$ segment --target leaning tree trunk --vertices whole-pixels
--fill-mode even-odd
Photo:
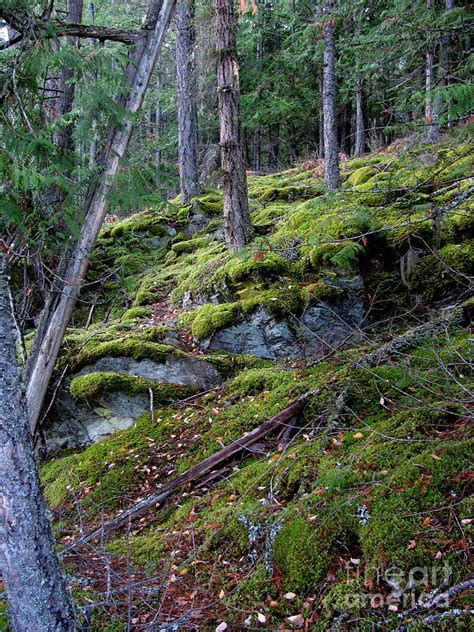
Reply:
[[[334,35],[334,20],[333,16],[334,8],[334,0],[325,0],[324,47],[323,80],[323,103],[324,125],[324,147],[325,169],[325,181],[328,188],[333,190],[340,188],[340,182],[339,161],[337,139],[336,104],[336,76],[335,71],[336,55]]]
[[[437,111],[435,105],[435,99],[432,93],[435,86],[434,59],[433,44],[428,40],[426,52],[426,90],[425,113],[425,118],[428,124],[427,133],[427,140],[430,142],[436,142],[439,138],[439,131]],[[427,0],[427,9],[431,11],[434,5],[434,0]]]
[[[111,188],[122,158],[127,148],[133,127],[131,115],[126,121],[110,130],[109,141],[102,160],[100,177],[92,183],[87,195],[84,213],[85,219],[78,241],[70,256],[68,265],[63,276],[64,282],[63,287],[40,338],[35,344],[28,367],[27,399],[32,433],[35,431],[41,408],[65,331],[69,321],[88,266],[88,259],[96,241],[106,213],[107,205],[107,196]],[[123,108],[133,116],[140,108],[170,21],[175,8],[175,0],[152,0],[145,23],[142,28],[142,37],[127,70],[129,89],[123,100]]]
[[[61,632],[75,629],[73,612],[57,556],[46,506],[40,484],[29,425],[29,420],[17,358],[16,339],[13,314],[8,289],[4,258],[0,248],[0,567],[7,593],[10,622],[14,631],[29,632]]]
[[[366,144],[365,137],[364,112],[363,93],[363,83],[361,78],[357,79],[356,92],[356,108],[355,123],[356,127],[355,134],[355,139],[354,156],[360,156],[364,153]]]
[[[194,0],[178,0],[177,11],[176,56],[177,80],[178,115],[178,148],[180,180],[182,203],[186,204],[200,192],[198,163],[199,159],[198,140],[197,87],[195,60],[196,38],[194,25],[195,5]]]
[[[252,232],[249,211],[245,165],[244,161],[240,101],[239,71],[236,40],[237,20],[233,0],[213,0],[216,17],[217,43],[217,70],[218,102],[220,121],[220,139],[222,168],[224,173],[224,225],[225,237],[228,248],[233,251],[240,249],[247,243]]]

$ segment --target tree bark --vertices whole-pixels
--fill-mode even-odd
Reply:
[[[336,54],[334,35],[334,0],[325,0],[324,11],[325,9],[324,38],[323,88],[324,139],[325,177],[325,181],[328,188],[333,190],[340,188],[340,181],[339,160],[337,140],[336,103],[336,76],[335,72]]]
[[[0,249],[0,567],[6,588],[11,626],[15,632],[61,632],[75,629],[73,609],[71,605],[57,556],[46,506],[41,488],[30,432],[28,415],[17,358],[16,337],[3,255]]]
[[[268,127],[268,167],[272,170],[276,170],[278,166],[279,144],[279,124],[270,124]]]
[[[72,111],[75,93],[75,84],[73,80],[75,72],[74,69],[68,68],[63,71],[61,78],[61,91],[59,108],[60,112],[60,116],[64,116]],[[57,143],[63,151],[72,149],[72,136],[74,129],[73,125],[69,123],[61,129],[58,135]],[[79,23],[82,21],[83,7],[83,0],[69,0],[68,15],[68,20],[74,23]],[[78,39],[73,36],[67,36],[67,43],[71,46],[78,46]]]
[[[320,95],[319,114],[319,157],[324,159],[324,117],[323,90],[324,86],[323,75],[321,72],[319,79],[319,91]]]
[[[435,87],[434,64],[434,53],[432,43],[428,40],[426,51],[426,89],[425,118],[428,124],[427,133],[427,140],[430,142],[436,142],[439,138],[439,133],[438,118],[435,106],[435,99],[432,91]],[[427,7],[430,12],[434,5],[434,0],[427,0]]]
[[[447,85],[448,81],[450,50],[450,43],[451,37],[449,31],[443,33],[440,39],[439,66],[439,76],[438,85],[442,88]],[[436,103],[437,117],[439,117],[443,109],[444,102],[441,96]],[[455,5],[454,0],[445,0],[444,6],[446,12],[453,10]]]
[[[158,187],[160,184],[160,175],[162,152],[160,145],[160,138],[162,119],[162,113],[160,103],[160,99],[162,87],[161,75],[158,71],[156,79],[156,103],[154,111],[154,133],[156,145],[155,156],[155,182]]]
[[[363,91],[363,84],[362,79],[358,78],[356,86],[356,108],[355,123],[356,127],[355,134],[355,139],[354,156],[361,156],[365,151],[365,147],[366,143],[365,138],[364,110]]]
[[[177,74],[178,122],[178,151],[181,193],[183,204],[187,204],[191,199],[200,193],[199,176],[198,123],[197,104],[197,83],[195,62],[196,46],[196,39],[194,23],[195,9],[195,0],[178,0],[177,9],[176,62]]]
[[[254,171],[258,173],[261,169],[261,135],[260,128],[259,126],[254,130],[253,139],[253,167]]]
[[[228,248],[233,251],[240,249],[248,242],[252,232],[248,203],[247,184],[243,148],[242,128],[240,106],[239,68],[238,64],[236,39],[237,21],[233,0],[213,0],[216,18],[217,44],[217,70],[218,102],[220,122],[220,140],[222,168],[224,173],[224,225],[225,237]]]
[[[88,192],[84,211],[85,219],[80,236],[70,256],[66,271],[63,276],[64,282],[57,300],[51,312],[42,336],[35,344],[28,366],[27,399],[32,433],[35,431],[41,408],[65,331],[69,321],[87,269],[89,256],[95,244],[107,210],[107,194],[111,188],[122,158],[128,146],[133,126],[131,116],[119,126],[113,126],[110,131],[108,144],[100,164],[101,168],[100,176],[91,185]],[[137,48],[127,70],[129,90],[122,100],[124,109],[133,116],[140,108],[167,30],[175,8],[175,0],[152,0],[145,23],[142,28],[142,42]]]

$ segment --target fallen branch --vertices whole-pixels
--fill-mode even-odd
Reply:
[[[65,554],[102,535],[106,531],[113,531],[142,515],[163,502],[179,489],[192,483],[196,485],[205,477],[207,482],[215,476],[207,476],[215,470],[221,470],[220,466],[237,455],[249,451],[251,446],[278,427],[287,424],[300,416],[312,397],[319,393],[319,389],[314,389],[304,394],[289,406],[272,418],[188,470],[173,480],[159,491],[146,497],[119,515],[105,523],[95,530],[82,536],[64,548],[61,553]]]
[[[413,346],[420,339],[438,332],[449,326],[460,324],[463,320],[463,312],[462,307],[457,306],[453,306],[443,310],[440,315],[431,321],[422,324],[408,331],[394,339],[388,342],[362,358],[356,363],[356,367],[373,367],[387,361],[390,356],[401,352]]]

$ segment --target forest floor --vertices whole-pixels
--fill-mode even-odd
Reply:
[[[472,615],[470,553],[472,545],[472,372],[470,276],[473,272],[472,225],[472,146],[460,137],[450,137],[433,146],[410,139],[370,155],[343,162],[343,189],[335,194],[325,191],[318,160],[280,173],[248,177],[255,238],[241,253],[229,254],[222,242],[222,194],[209,190],[184,208],[178,199],[105,226],[91,263],[88,288],[66,337],[57,375],[69,375],[72,396],[93,406],[105,392],[147,393],[155,388],[155,404],[126,429],[82,450],[67,450],[42,464],[42,477],[70,582],[83,619],[95,630],[170,630],[281,629],[344,630],[467,629]],[[105,357],[164,360],[193,357],[216,368],[223,381],[197,392],[166,391],[142,378],[99,372],[76,376],[78,371]],[[272,358],[220,350],[212,341],[226,328],[247,323],[259,309],[293,332],[297,352]],[[365,315],[344,340],[310,346],[296,327],[310,307],[334,309],[349,298],[363,302]],[[214,467],[174,487],[176,479],[255,430],[310,392],[303,406],[261,436],[223,458]],[[168,497],[148,505],[146,499],[172,486]],[[347,290],[346,278],[362,279],[356,290]],[[117,527],[108,523],[123,514],[127,517]],[[79,539],[98,528],[94,537]]]

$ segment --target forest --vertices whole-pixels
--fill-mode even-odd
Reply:
[[[474,109],[473,6],[453,0],[0,0],[0,630],[7,632],[141,632],[265,630],[374,631],[470,630],[473,622],[473,449]]]

